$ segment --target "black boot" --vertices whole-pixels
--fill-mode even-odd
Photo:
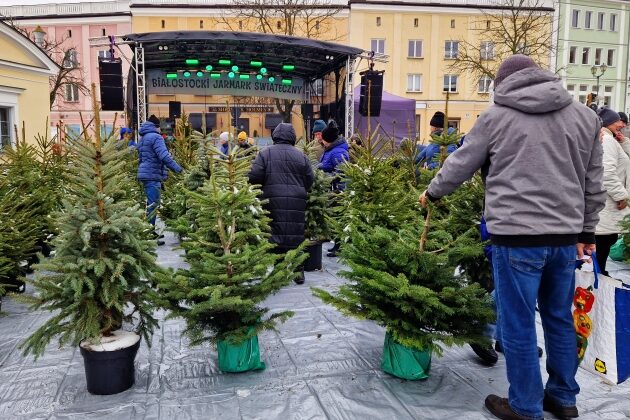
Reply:
[[[340,244],[339,242],[335,242],[335,245],[329,251],[326,255],[328,256],[326,257],[337,257],[337,252],[340,248]]]
[[[294,279],[294,282],[299,285],[304,284],[305,282],[305,276],[304,271],[301,271],[298,277]]]
[[[492,346],[486,347],[476,344],[470,342],[470,346],[477,356],[486,364],[491,366],[495,364],[498,360],[498,356]]]

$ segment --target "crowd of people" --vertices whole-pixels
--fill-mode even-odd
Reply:
[[[449,146],[447,160],[439,161],[440,146],[431,143],[417,154],[418,168],[440,169],[418,201],[425,207],[451,193],[480,170],[486,187],[484,212],[482,216],[482,239],[490,242],[487,253],[493,272],[497,325],[488,327],[489,338],[496,340],[494,347],[471,346],[487,364],[497,363],[499,350],[505,355],[509,389],[507,398],[489,394],[485,401],[487,409],[500,419],[542,419],[545,410],[561,418],[577,418],[576,397],[580,390],[575,378],[578,365],[575,330],[571,313],[576,262],[596,257],[604,275],[610,249],[623,231],[620,223],[630,212],[627,202],[630,189],[630,139],[624,135],[628,117],[607,107],[594,111],[575,101],[555,74],[541,68],[528,56],[514,54],[501,64],[494,80],[494,102],[478,119],[459,146]],[[296,248],[304,239],[307,195],[315,176],[308,158],[295,147],[296,135],[292,124],[281,123],[272,132],[273,144],[257,153],[249,175],[250,183],[262,185],[262,196],[271,215],[271,239],[279,253]],[[139,161],[138,178],[144,186],[149,220],[155,225],[155,210],[159,204],[161,187],[169,171],[181,172],[182,168],[171,156],[160,133],[159,120],[152,115],[139,129],[140,139],[136,145],[131,143],[131,131],[121,130],[121,135],[137,149]],[[338,166],[349,159],[349,145],[334,121],[316,120],[311,135],[324,149],[317,169],[330,174],[332,191],[343,191],[345,185]],[[537,345],[535,314],[538,309],[545,334],[548,380],[543,384],[538,360],[544,351]],[[441,136],[445,127],[445,114],[437,111],[430,122],[432,136]],[[256,149],[244,131],[237,135],[237,147],[252,151]],[[220,153],[229,154],[231,134],[224,132],[219,135]],[[339,240],[327,255],[336,256]],[[304,274],[295,282],[304,283]]]

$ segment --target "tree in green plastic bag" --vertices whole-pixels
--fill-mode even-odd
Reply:
[[[195,217],[195,228],[183,239],[182,246],[187,252],[185,258],[191,268],[159,277],[159,286],[164,306],[172,310],[172,316],[185,318],[186,324],[185,333],[194,345],[207,341],[217,343],[220,369],[225,372],[239,372],[265,368],[260,359],[257,334],[262,330],[275,328],[276,322],[285,320],[293,314],[289,310],[267,316],[268,309],[260,306],[261,302],[298,277],[297,269],[306,257],[301,247],[282,256],[272,252],[274,245],[269,242],[270,235],[269,218],[263,208],[260,188],[249,184],[247,176],[253,156],[234,148],[226,158],[211,158],[211,175],[197,191],[187,191],[188,203]],[[211,155],[219,155],[219,151],[211,146]]]

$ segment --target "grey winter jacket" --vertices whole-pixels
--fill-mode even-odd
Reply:
[[[563,87],[560,79],[550,72],[539,68],[527,68],[511,75],[502,82],[495,92],[493,105],[481,115],[469,133],[463,146],[449,157],[427,189],[430,198],[435,199],[449,194],[481,168],[486,182],[485,215],[493,244],[509,246],[557,246],[573,244],[577,242],[594,243],[594,232],[599,219],[598,213],[603,208],[606,195],[602,186],[602,146],[599,138],[600,120],[593,111],[574,100]]]

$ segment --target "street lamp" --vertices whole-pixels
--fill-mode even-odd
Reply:
[[[33,31],[34,40],[36,44],[37,45],[41,48],[43,48],[44,44],[44,40],[46,33],[39,25]]]
[[[597,81],[596,88],[596,100],[599,101],[599,80],[601,76],[605,73],[608,67],[606,64],[607,63],[603,63],[599,66],[593,65],[591,68],[591,72],[593,76],[594,77],[595,77]]]

